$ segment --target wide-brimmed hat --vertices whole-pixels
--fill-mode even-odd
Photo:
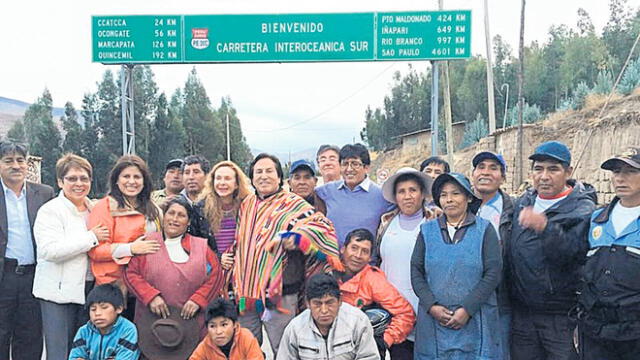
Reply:
[[[636,147],[636,148],[632,147],[627,149],[626,151],[607,160],[601,164],[601,168],[605,170],[610,170],[612,171],[621,166],[622,164],[626,164],[636,169],[640,169],[640,148]]]
[[[431,188],[433,180],[431,177],[413,168],[409,167],[403,167],[396,171],[396,173],[387,179],[382,186],[383,197],[388,201],[395,204],[396,203],[395,196],[395,190],[396,180],[401,176],[406,174],[410,174],[415,176],[417,180],[421,182],[425,190],[423,195],[427,197],[431,195]]]
[[[136,325],[138,329],[138,341],[141,352],[149,359],[176,360],[183,360],[188,358],[195,349],[200,341],[201,328],[196,316],[188,321],[181,318],[179,308],[169,306],[170,316],[165,319],[159,317],[152,313],[147,309],[140,309],[140,314],[136,318]]]
[[[471,187],[471,183],[463,174],[452,172],[453,173],[442,174],[437,177],[434,182],[432,187],[432,191],[434,202],[438,207],[442,208],[441,204],[439,199],[442,188],[446,183],[451,182],[455,183],[459,186],[466,192],[468,197],[472,200],[469,205],[469,209],[472,213],[476,213],[480,206],[483,201],[475,195]]]

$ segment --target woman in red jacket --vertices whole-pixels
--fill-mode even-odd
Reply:
[[[201,330],[201,335],[205,334],[203,311],[207,305],[221,289],[223,278],[220,266],[216,254],[208,247],[205,239],[192,236],[186,233],[192,209],[184,197],[176,197],[165,202],[165,210],[163,220],[163,232],[149,234],[148,238],[158,241],[160,248],[156,253],[133,257],[127,268],[124,278],[128,288],[137,297],[135,323],[146,312],[150,312],[159,317],[165,318],[169,316],[169,307],[180,309],[180,315],[183,319],[197,321]],[[186,350],[184,358],[188,357],[194,349]],[[139,328],[139,332],[151,331],[151,328]],[[146,349],[141,348],[143,355]]]

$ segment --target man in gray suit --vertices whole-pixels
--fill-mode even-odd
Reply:
[[[36,246],[32,231],[37,212],[41,205],[54,197],[53,189],[49,186],[26,182],[27,166],[27,151],[24,145],[2,142],[0,146],[0,347],[0,359],[9,359],[9,350],[11,346],[11,359],[16,360],[40,360],[42,355],[42,323],[39,303],[32,294],[36,257]]]

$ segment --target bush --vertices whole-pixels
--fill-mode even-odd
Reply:
[[[524,103],[523,118],[523,123],[526,124],[534,123],[542,118],[542,112],[539,106],[535,104],[531,106],[526,102]],[[510,109],[507,121],[509,126],[514,126],[518,125],[518,116],[519,104],[514,107]]]
[[[623,94],[626,95],[630,94],[635,88],[640,86],[640,62],[636,60],[632,60],[627,67],[621,79],[618,87],[618,91]]]
[[[479,112],[475,120],[469,123],[465,123],[465,130],[462,142],[459,148],[462,149],[467,147],[476,143],[481,139],[485,137],[489,134],[488,125],[486,121]]]
[[[613,79],[611,73],[608,71],[604,71],[600,70],[598,74],[592,92],[596,94],[609,94],[613,87]]]

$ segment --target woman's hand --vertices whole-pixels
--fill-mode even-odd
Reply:
[[[109,236],[109,231],[107,227],[103,225],[98,225],[94,227],[90,230],[90,231],[94,233],[98,241],[101,242],[108,240]]]
[[[465,309],[461,307],[456,310],[451,318],[447,323],[445,326],[451,328],[455,330],[458,330],[465,326],[470,318],[469,314],[467,313]]]
[[[167,318],[170,314],[168,306],[164,300],[160,295],[158,295],[150,302],[149,307],[151,312],[163,318]]]
[[[200,308],[200,306],[191,300],[188,300],[184,305],[181,311],[181,317],[186,320],[193,318],[196,313]]]
[[[441,324],[439,325],[445,326],[449,322],[452,317],[454,313],[446,308],[446,307],[439,305],[434,305],[429,309],[429,314]]]
[[[137,255],[152,254],[156,252],[160,249],[160,245],[157,241],[153,240],[146,240],[146,235],[143,235],[134,241],[131,245],[131,252],[133,255]]]
[[[220,262],[223,269],[224,270],[228,271],[229,270],[233,267],[234,261],[234,253],[230,252],[227,252],[222,254]]]

